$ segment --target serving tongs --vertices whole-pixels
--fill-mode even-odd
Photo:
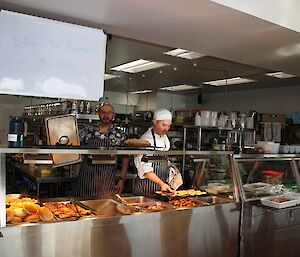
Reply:
[[[77,204],[75,200],[71,199],[70,201],[73,206],[74,204],[74,206],[76,210],[79,215],[78,219],[79,218],[83,217],[82,216],[80,212],[77,207]]]
[[[99,214],[94,210],[77,201],[73,199],[72,199],[70,200],[71,204],[73,204],[76,210],[79,215],[78,219],[82,217],[85,217],[85,215],[82,215],[79,210],[77,206],[79,206],[90,211],[91,211],[92,214],[97,215]]]
[[[140,212],[144,210],[140,207],[133,205],[131,205],[124,199],[118,194],[115,194],[116,198],[118,201],[119,202],[124,205],[131,210],[135,212]]]

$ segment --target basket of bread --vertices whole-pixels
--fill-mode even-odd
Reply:
[[[46,222],[50,222],[54,220],[54,216],[52,212],[46,207],[42,206],[42,207],[38,204],[38,200],[30,197],[24,197],[20,195],[8,195],[6,198],[6,222],[9,224],[17,224],[37,222],[41,221]]]

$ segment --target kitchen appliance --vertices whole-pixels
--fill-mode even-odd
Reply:
[[[47,138],[48,145],[59,147],[79,146],[80,145],[77,122],[76,116],[72,115],[62,115],[60,116],[56,116],[45,118],[45,124],[46,128]],[[53,162],[53,166],[59,166],[76,163],[81,161],[81,156],[78,154],[52,154]]]

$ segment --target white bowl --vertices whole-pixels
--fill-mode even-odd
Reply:
[[[265,153],[278,153],[279,149],[280,143],[276,143],[269,141],[257,141],[256,147],[261,147],[263,149]]]

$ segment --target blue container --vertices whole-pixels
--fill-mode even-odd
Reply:
[[[17,117],[11,117],[10,123],[9,124],[9,128],[8,141],[9,147],[19,147],[23,146],[23,141],[24,125],[23,118],[15,116]]]

